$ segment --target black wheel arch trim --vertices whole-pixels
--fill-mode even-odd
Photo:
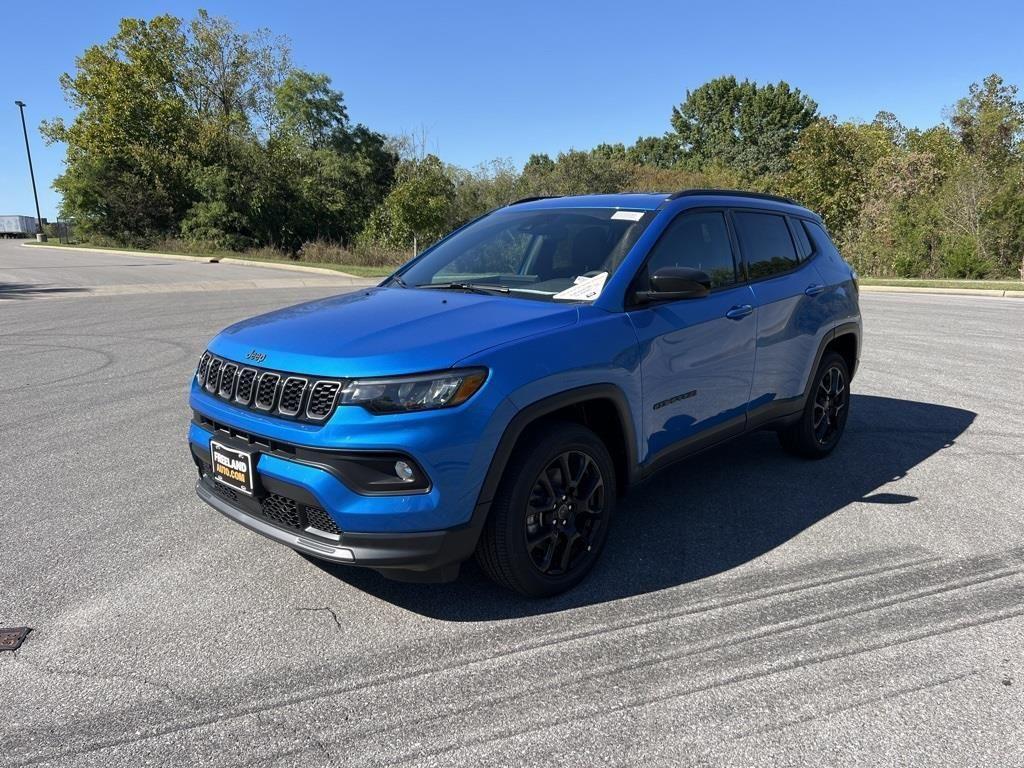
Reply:
[[[825,334],[819,345],[812,368],[809,373],[802,398],[805,402],[811,390],[815,374],[827,349],[832,342],[843,336],[852,335],[855,340],[857,353],[848,373],[850,382],[853,380],[859,359],[861,346],[861,329],[859,323],[855,321],[841,323]]]
[[[492,502],[499,483],[517,442],[527,428],[539,419],[564,408],[595,400],[608,400],[612,402],[617,412],[625,444],[625,454],[628,477],[619,479],[621,487],[627,487],[639,479],[635,430],[631,411],[626,396],[618,386],[609,383],[582,386],[540,399],[520,410],[510,421],[500,438],[478,496],[477,506]]]

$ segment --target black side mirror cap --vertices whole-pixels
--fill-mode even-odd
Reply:
[[[690,267],[663,267],[649,277],[650,289],[645,291],[637,291],[635,295],[637,302],[644,303],[700,298],[707,296],[711,289],[711,278],[704,272]]]

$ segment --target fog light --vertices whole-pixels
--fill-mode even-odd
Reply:
[[[413,480],[415,476],[414,470],[412,468],[407,462],[400,460],[395,462],[394,469],[395,473],[398,478],[405,482],[409,482]]]

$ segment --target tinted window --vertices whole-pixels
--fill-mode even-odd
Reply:
[[[838,256],[838,253],[828,235],[820,225],[810,222],[803,222],[804,228],[812,241],[814,245],[814,252],[831,253]]]
[[[788,271],[798,265],[797,254],[784,217],[779,215],[744,212],[735,212],[735,222],[740,245],[748,265],[749,274],[751,279],[763,278]]]
[[[661,268],[671,266],[696,268],[704,272],[710,277],[713,288],[736,283],[736,277],[733,256],[724,215],[720,212],[684,213],[672,222],[654,247],[648,263],[648,274],[652,274]]]
[[[797,243],[801,262],[806,260],[814,251],[804,227],[804,223],[798,219],[791,219],[792,224]]]

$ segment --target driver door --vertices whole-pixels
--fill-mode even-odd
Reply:
[[[642,306],[628,311],[640,343],[645,435],[647,448],[644,464],[669,456],[676,451],[723,439],[743,431],[754,372],[756,329],[756,304],[750,287],[744,282],[724,211],[702,209],[682,212],[668,227],[653,247],[640,280],[641,284],[660,268],[669,266],[690,267],[704,271],[711,279],[712,292],[704,297]]]

